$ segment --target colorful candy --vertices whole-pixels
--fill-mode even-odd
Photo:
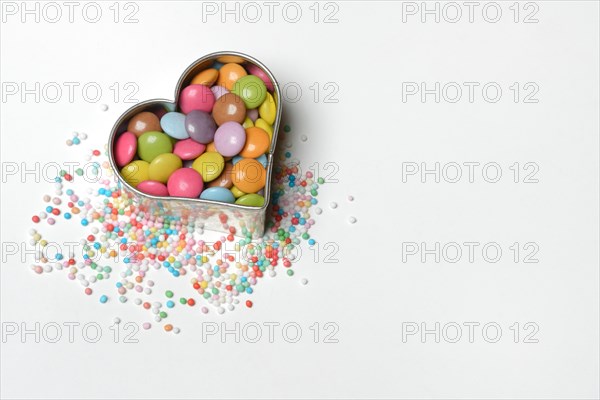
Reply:
[[[149,162],[142,160],[137,160],[128,164],[121,170],[121,174],[127,183],[135,187],[140,183],[144,181],[149,179]]]
[[[207,146],[192,139],[184,139],[186,140],[181,140],[174,144],[173,153],[183,160],[193,160],[200,156],[206,149]]]
[[[182,162],[180,158],[176,155],[172,153],[164,153],[155,157],[149,165],[148,176],[150,180],[158,181],[163,183],[167,182],[172,173],[181,168],[182,168]]]
[[[246,108],[242,99],[234,93],[226,93],[220,97],[216,101],[212,111],[212,115],[217,125],[222,125],[223,123],[231,121],[242,124],[246,118]]]
[[[190,137],[186,129],[186,117],[184,114],[176,112],[168,112],[161,118],[160,122],[163,132],[172,137],[176,139],[181,140],[186,139]]]
[[[168,192],[170,196],[192,198],[197,198],[203,190],[203,177],[195,169],[189,168],[181,168],[172,173],[168,180],[167,185]]]
[[[263,129],[256,127],[250,127],[245,130],[246,138],[245,145],[239,153],[240,156],[244,158],[255,158],[259,157],[269,150],[270,143],[270,139],[268,134]]]
[[[200,197],[201,199],[208,200],[217,201],[227,203],[235,203],[235,198],[231,191],[226,188],[217,186],[215,187],[210,187],[203,191]],[[252,205],[251,203],[246,205]]]
[[[234,186],[245,193],[254,193],[264,188],[266,181],[266,170],[258,160],[245,158],[239,161],[232,169],[231,178]]]
[[[115,145],[115,159],[117,166],[121,168],[133,160],[136,154],[137,150],[137,136],[130,132],[125,132],[117,138]]]
[[[148,180],[144,180],[138,184],[136,188],[142,192],[150,195],[157,196],[168,196],[169,194],[167,187],[164,183],[158,181]]]
[[[244,147],[246,139],[246,133],[242,125],[236,122],[230,121],[223,124],[218,128],[215,134],[214,139],[215,146],[217,150],[221,155],[230,157],[239,154]]]
[[[219,75],[219,70],[212,68],[203,71],[199,73],[192,79],[191,84],[196,84],[205,85],[210,87],[215,83]]]
[[[241,78],[247,75],[247,73],[243,67],[237,63],[227,63],[220,68],[219,73],[219,77],[217,81],[217,85],[225,88],[230,91],[233,87],[236,82]]]
[[[204,144],[212,142],[217,128],[217,126],[214,120],[208,112],[198,110],[194,110],[187,114],[185,121],[185,128],[191,139],[199,143]]]
[[[215,98],[210,88],[204,85],[193,84],[184,88],[179,99],[179,105],[183,113],[187,114],[193,110],[198,110],[206,112],[210,112],[214,106]]]
[[[168,110],[155,108],[135,114],[127,123],[127,130],[119,135],[115,141],[113,151],[116,163],[124,180],[144,193],[155,196],[170,196],[202,199],[230,204],[235,203],[250,207],[263,207],[265,200],[261,192],[266,184],[267,156],[273,147],[273,128],[277,115],[277,104],[272,92],[274,87],[268,75],[261,69],[236,55],[216,62],[213,66],[198,72],[180,92],[176,110]]]
[[[263,196],[257,194],[251,193],[250,194],[246,194],[238,198],[235,202],[235,204],[242,205],[257,207],[262,207],[264,204],[265,200]]]
[[[249,75],[239,78],[230,90],[233,93],[239,96],[244,102],[247,108],[251,109],[259,107],[265,100],[267,92],[267,89],[263,81],[259,78],[253,75]]]
[[[145,111],[137,114],[130,120],[128,124],[127,131],[134,133],[138,137],[142,135],[143,133],[151,131],[160,131],[161,128],[159,118],[153,113]]]
[[[209,182],[214,180],[218,178],[222,172],[225,166],[225,162],[222,155],[216,152],[206,152],[196,159],[192,165],[192,168],[198,172],[202,177],[204,182]]]
[[[161,154],[172,152],[173,144],[167,135],[161,132],[155,131],[150,131],[144,133],[138,137],[138,154],[141,159],[149,163],[156,157]]]

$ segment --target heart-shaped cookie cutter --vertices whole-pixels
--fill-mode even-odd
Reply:
[[[265,218],[271,192],[271,178],[273,166],[273,160],[282,113],[281,94],[279,86],[273,75],[266,66],[254,58],[242,53],[230,51],[223,51],[209,54],[193,62],[182,74],[177,84],[175,92],[175,101],[160,99],[154,99],[141,102],[124,112],[113,126],[108,143],[108,154],[111,167],[122,191],[131,196],[136,206],[146,213],[150,213],[157,216],[171,216],[178,217],[189,223],[193,221],[196,227],[211,230],[230,233],[229,227],[234,227],[236,235],[245,236],[245,232],[249,232],[254,239],[262,237],[264,233]],[[113,147],[117,138],[127,130],[128,121],[137,114],[144,111],[156,112],[161,110],[172,111],[179,111],[178,102],[182,90],[191,83],[192,79],[201,71],[212,67],[214,63],[227,58],[238,57],[245,62],[241,65],[252,64],[262,70],[269,78],[273,84],[274,89],[273,94],[277,109],[276,117],[273,126],[271,145],[267,154],[266,183],[264,190],[265,201],[262,207],[255,207],[233,204],[229,204],[210,200],[175,197],[165,197],[149,195],[138,190],[124,180],[116,163]]]

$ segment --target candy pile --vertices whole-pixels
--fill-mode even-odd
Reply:
[[[294,249],[304,241],[310,245],[317,244],[308,232],[315,223],[310,211],[317,203],[318,188],[324,183],[322,178],[314,179],[312,172],[301,172],[297,161],[291,159],[289,150],[278,158],[274,167],[274,183],[265,237],[253,241],[250,232],[242,228],[243,239],[235,239],[236,230],[231,226],[229,234],[212,243],[205,241],[202,221],[147,214],[136,206],[130,194],[122,190],[114,181],[109,163],[100,159],[101,151],[95,150],[86,158],[96,167],[101,168],[102,176],[97,186],[88,189],[88,194],[82,196],[75,189],[79,173],[74,176],[63,170],[56,179],[54,196],[44,195],[44,201],[50,203],[43,212],[31,218],[37,224],[44,218],[52,226],[58,221],[53,219],[62,215],[67,223],[79,223],[88,231],[80,241],[82,253],[56,251],[37,229],[30,230],[31,241],[38,249],[37,259],[32,268],[38,274],[64,270],[68,279],[80,283],[86,295],[93,295],[97,287],[106,288],[102,283],[113,279],[116,299],[122,303],[130,302],[150,313],[154,322],[160,323],[169,318],[167,310],[177,307],[198,308],[203,313],[208,313],[210,305],[220,314],[234,310],[241,296],[251,296],[256,285],[267,275],[274,277],[281,266],[289,277],[295,274],[291,266],[297,260]],[[161,281],[161,286],[171,278],[182,278],[189,282],[190,294],[178,297],[172,290],[154,294],[155,282]],[[98,301],[103,304],[113,300],[113,295],[98,290]],[[181,330],[170,323],[163,325],[164,331],[177,333]],[[248,308],[253,307],[253,302],[247,298],[244,303]],[[149,329],[153,323],[145,322],[142,327]]]
[[[127,130],[116,139],[114,146],[115,160],[125,181],[139,190],[150,195],[194,198],[259,207],[264,205],[263,189],[266,183],[267,154],[273,140],[273,124],[276,118],[277,106],[272,94],[274,87],[268,76],[259,68],[254,65],[233,59],[239,62],[219,63],[198,73],[181,92],[178,104],[181,112],[161,110],[157,112],[143,111],[129,119]]]

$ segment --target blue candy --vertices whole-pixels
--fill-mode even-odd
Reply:
[[[216,201],[228,203],[235,203],[235,198],[233,194],[229,189],[221,187],[212,187],[204,190],[200,195],[200,199]]]
[[[161,127],[166,134],[176,139],[180,140],[189,138],[189,134],[187,132],[185,128],[185,120],[186,116],[184,114],[176,112],[168,112],[161,118],[160,123]]]

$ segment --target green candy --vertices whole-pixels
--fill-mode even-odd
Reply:
[[[247,194],[242,196],[236,200],[235,204],[249,206],[262,207],[265,201],[264,197],[260,195],[251,193],[252,194]]]
[[[137,150],[140,158],[145,161],[150,162],[158,155],[172,152],[173,148],[173,145],[168,135],[161,132],[153,131],[149,131],[141,135],[138,139],[138,146]]]
[[[263,81],[255,75],[247,75],[238,79],[235,83],[231,91],[233,93],[239,96],[244,102],[247,109],[253,109],[259,107],[265,100],[267,93],[267,89]]]

